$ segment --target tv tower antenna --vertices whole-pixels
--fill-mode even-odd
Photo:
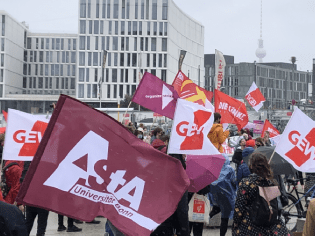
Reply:
[[[262,31],[262,0],[261,1],[261,9],[260,26],[260,38],[258,40],[258,49],[256,51],[256,55],[259,59],[259,63],[261,63],[264,61],[262,60],[266,55],[266,51],[263,46]]]

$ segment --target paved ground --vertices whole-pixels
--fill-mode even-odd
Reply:
[[[102,236],[104,235],[106,218],[96,218],[96,220],[100,220],[102,222],[98,225],[82,223],[84,224],[77,224],[75,225],[83,229],[82,232],[73,233],[61,232],[57,232],[58,223],[58,218],[57,214],[50,212],[47,229],[46,231],[46,235],[52,236],[73,236],[83,236],[87,235],[92,236]],[[220,236],[219,229],[216,229],[204,228],[203,235],[206,236]],[[35,222],[34,225],[33,229],[30,235],[31,236],[36,236],[37,222]],[[231,236],[231,229],[229,226],[226,236]],[[66,225],[66,222],[67,218],[65,217],[64,222]]]

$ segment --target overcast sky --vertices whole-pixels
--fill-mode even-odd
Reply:
[[[260,34],[260,0],[174,0],[177,5],[186,13],[203,24],[205,27],[205,53],[214,53],[216,48],[227,55],[234,55],[236,63],[241,62],[249,62],[258,61],[254,53],[258,47],[258,41]],[[312,70],[312,61],[315,56],[315,0],[263,0],[263,33],[264,47],[267,53],[264,62],[290,62],[291,55],[297,57],[297,66],[298,70]],[[78,0],[0,0],[0,10],[5,10],[11,15],[19,21],[26,21],[29,25],[31,31],[41,33],[77,33],[78,23]]]

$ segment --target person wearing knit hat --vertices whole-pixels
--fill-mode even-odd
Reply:
[[[254,148],[256,144],[255,145],[255,140],[251,139],[251,140],[246,141],[246,147],[253,147]]]

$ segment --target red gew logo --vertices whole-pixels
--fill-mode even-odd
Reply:
[[[17,143],[24,143],[18,155],[19,156],[34,156],[36,152],[43,135],[46,129],[48,124],[45,122],[40,121],[36,121],[31,131],[27,132],[26,130],[17,130],[13,135],[13,140]]]
[[[197,199],[194,199],[193,212],[196,213],[204,214],[205,212],[205,202]]]
[[[315,128],[314,128],[303,138],[301,135],[298,131],[291,131],[288,137],[289,141],[296,146],[284,155],[288,156],[299,168],[302,165],[311,158],[315,160]]]
[[[180,146],[180,150],[191,150],[202,149],[204,137],[203,130],[204,129],[203,125],[208,121],[212,114],[213,113],[201,110],[197,110],[199,111],[194,112],[194,123],[192,124],[188,123],[190,122],[184,121],[180,122],[176,127],[176,131],[178,135],[187,137],[185,139]]]

